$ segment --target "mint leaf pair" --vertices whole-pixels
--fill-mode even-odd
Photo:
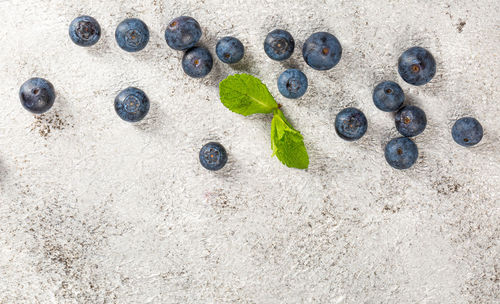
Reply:
[[[273,97],[269,92],[266,86],[257,78],[248,74],[237,74],[224,79],[219,85],[219,90],[221,102],[230,110],[236,113],[246,116],[259,113],[273,113],[273,118],[271,126],[271,145],[273,152],[282,163],[289,167],[305,169],[309,166],[309,160],[302,136],[299,131],[295,130],[287,120]]]

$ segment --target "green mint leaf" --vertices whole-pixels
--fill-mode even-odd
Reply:
[[[229,77],[220,82],[219,87],[220,98],[222,103],[230,110],[236,113],[246,116],[258,113],[270,113],[279,107],[265,85],[257,78],[248,74],[237,74]]]
[[[281,162],[287,166],[300,169],[304,169],[308,168],[309,162],[309,158],[303,141],[303,137],[300,132],[294,129],[286,119],[281,110],[275,109],[271,127],[271,145],[273,152],[273,157],[275,154]]]

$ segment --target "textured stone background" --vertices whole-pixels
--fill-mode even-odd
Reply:
[[[0,303],[452,303],[499,303],[500,112],[499,94],[500,2],[493,0],[471,1],[312,1],[164,1],[0,0],[0,74],[3,100],[0,110]],[[312,163],[307,171],[288,169],[270,156],[270,116],[241,117],[223,108],[218,98],[217,83],[228,74],[247,71],[263,79],[297,129],[303,133]],[[371,101],[371,89],[384,78],[401,83],[410,103],[423,107],[430,123],[424,133],[415,139],[421,154],[414,168],[396,172],[385,163],[382,146],[396,134],[391,115],[377,110]],[[194,16],[204,28],[202,43],[213,50],[218,37],[234,35],[244,42],[247,53],[244,62],[232,67],[217,62],[209,78],[194,81],[183,74],[180,64],[182,54],[168,48],[162,36],[169,19],[182,14]],[[314,71],[303,63],[300,50],[306,37],[317,30],[331,31],[341,42],[345,51],[338,66],[327,72]],[[438,74],[430,84],[414,88],[402,82],[396,71],[397,58],[403,50],[416,44],[430,49],[438,61]],[[20,84],[32,76],[46,77],[55,85],[58,96],[53,111],[36,117],[22,109],[17,95]],[[153,103],[147,120],[135,126],[121,121],[114,112],[113,99],[120,90],[131,85],[144,89]],[[152,34],[149,46],[138,54],[129,54],[119,49],[114,40],[114,28],[125,17],[139,17],[149,25]],[[334,134],[333,120],[337,112],[348,105],[361,108],[369,119],[369,130],[360,142],[347,143]],[[87,49],[74,46],[67,35],[68,23],[79,14],[90,14],[100,22],[104,34],[97,46]],[[277,27],[289,30],[296,37],[297,49],[291,60],[281,63],[269,61],[261,45],[267,32]],[[275,82],[279,73],[289,66],[301,67],[310,79],[310,89],[301,100],[286,100],[279,95]],[[477,116],[486,131],[483,141],[470,150],[456,145],[449,134],[452,122],[463,115]],[[197,162],[198,149],[209,140],[221,141],[231,153],[227,168],[217,173],[206,172]]]

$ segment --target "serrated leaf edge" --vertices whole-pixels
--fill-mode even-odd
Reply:
[[[248,116],[259,113],[264,114],[272,113],[278,106],[274,98],[270,92],[265,84],[258,78],[252,75],[244,73],[240,73],[242,74],[237,74],[231,75],[227,77],[219,83],[219,97],[223,105],[228,109],[233,112],[244,116]],[[248,76],[256,80],[261,84],[263,89],[265,89],[274,102],[275,106],[269,106],[265,103],[251,96],[236,89],[230,89],[242,95],[248,96],[252,100],[261,105],[265,108],[268,108],[267,112],[262,112],[247,114],[243,114],[235,111],[228,106],[224,100],[221,94],[221,86],[223,86],[231,79],[236,79],[242,82],[247,85],[246,81],[241,76],[244,75]]]

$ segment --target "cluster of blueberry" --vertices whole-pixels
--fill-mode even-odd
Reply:
[[[385,146],[385,158],[390,165],[397,169],[406,169],[411,167],[418,158],[418,150],[416,144],[408,137],[413,137],[423,132],[427,124],[427,119],[424,111],[418,107],[410,105],[403,106],[405,96],[401,87],[393,81],[385,81],[378,84],[373,91],[373,101],[376,107],[385,112],[396,112],[395,121],[396,128],[403,137],[393,139]],[[305,62],[311,67],[317,70],[327,70],[332,68],[340,61],[342,50],[340,43],[335,36],[325,32],[313,33],[305,42],[302,51]],[[436,72],[436,63],[431,53],[426,49],[419,47],[413,47],[403,52],[398,61],[398,72],[405,82],[417,86],[426,84],[433,78]],[[340,111],[337,115],[335,121],[335,131],[344,140],[352,141],[360,139],[367,132],[367,119],[363,112],[353,107],[349,107]],[[264,42],[264,50],[271,59],[282,61],[292,56],[295,44],[293,38],[289,32],[278,29],[269,33]],[[298,98],[304,95],[307,89],[308,83],[306,75],[302,71],[295,69],[288,69],[278,77],[278,88],[281,94],[288,98]],[[483,133],[482,126],[475,118],[465,117],[456,121],[452,129],[452,137],[459,144],[463,146],[472,146],[476,144],[482,139]]]
[[[302,51],[303,57],[306,63],[315,70],[328,70],[334,67],[340,61],[342,53],[342,48],[336,37],[329,33],[325,32],[315,32],[304,43]],[[293,53],[295,46],[295,41],[290,33],[281,29],[277,29],[270,32],[266,37],[264,43],[264,51],[272,60],[281,61],[288,59]],[[301,71],[297,69],[286,69],[278,78],[277,84],[279,91],[284,97],[292,99],[300,98],[306,93],[308,86],[308,80],[305,74]]]
[[[383,81],[374,88],[373,95],[373,102],[378,109],[387,112],[395,112],[395,127],[403,137],[395,138],[388,142],[384,150],[386,160],[393,168],[400,169],[410,168],[418,158],[418,149],[416,145],[410,138],[418,135],[423,132],[427,124],[427,119],[424,111],[417,106],[409,105],[403,106],[405,95],[401,87],[393,81]],[[404,52],[398,59],[398,71],[403,80],[410,84],[418,86],[428,83],[434,76],[436,72],[436,62],[429,50],[419,47],[412,47]],[[353,108],[348,108],[341,111],[337,116],[335,122],[336,131],[341,138],[348,140],[356,140],[362,137],[367,129],[367,119],[360,110]],[[472,146],[478,143],[482,139],[483,131],[481,124],[475,119],[470,117],[465,117],[456,121],[452,129],[452,138],[459,144],[463,146]]]
[[[416,145],[409,137],[413,137],[422,133],[426,127],[427,123],[427,119],[424,111],[416,106],[410,105],[402,106],[405,99],[404,92],[397,83],[390,81],[384,81],[376,86],[373,93],[373,100],[377,108],[383,111],[390,112],[396,112],[395,119],[396,128],[403,137],[395,138],[388,142],[385,148],[385,157],[387,162],[393,167],[397,169],[405,169],[409,168],[414,164],[418,157],[418,149]],[[399,58],[398,63],[398,71],[403,80],[408,83],[417,86],[423,85],[427,83],[433,78],[436,73],[436,63],[431,53],[426,49],[419,47],[412,47],[404,52]],[[463,146],[472,146],[478,143],[482,139],[483,133],[482,127],[476,119],[469,117],[465,117],[456,121],[452,129],[452,136],[455,142]]]
[[[385,146],[385,158],[390,165],[397,169],[405,169],[411,167],[418,157],[418,148],[410,138],[424,132],[427,122],[424,111],[413,105],[403,106],[405,97],[402,89],[396,82],[384,81],[376,86],[373,92],[373,101],[378,109],[388,112],[397,112],[395,118],[396,129],[404,136],[392,140]],[[213,60],[210,51],[204,47],[196,45],[202,36],[201,28],[197,21],[190,17],[182,16],[174,19],[169,23],[165,31],[165,39],[169,47],[175,50],[183,51],[182,68],[187,75],[194,78],[203,78],[212,70]],[[336,37],[326,32],[315,32],[305,41],[302,50],[304,60],[312,68],[318,70],[330,70],[341,60],[342,48]],[[431,53],[421,47],[414,47],[405,51],[400,57],[398,63],[399,74],[407,83],[418,86],[428,83],[436,74],[436,63]],[[54,103],[55,93],[53,85],[47,80],[40,78],[31,78],[21,86],[19,95],[24,108],[33,113],[40,114],[49,110]],[[148,98],[142,90],[130,86],[119,93],[114,100],[115,111],[124,121],[137,122],[144,118],[149,111],[150,103]],[[131,18],[123,21],[116,27],[115,38],[120,48],[128,52],[136,52],[145,48],[149,40],[149,30],[146,24],[139,19]],[[335,130],[342,139],[353,141],[361,138],[367,130],[367,118],[358,108],[345,108],[337,114],[335,121]],[[87,47],[96,44],[102,35],[99,23],[91,16],[80,16],[72,21],[69,28],[69,36],[76,45]],[[282,61],[291,57],[295,47],[295,42],[291,34],[285,30],[275,29],[267,35],[264,42],[264,51],[273,60]],[[287,69],[278,78],[278,89],[284,97],[293,99],[302,97],[307,92],[308,82],[306,75],[298,69]],[[465,117],[456,121],[452,129],[453,139],[462,146],[471,146],[476,144],[482,139],[483,131],[481,124],[475,118]],[[244,57],[244,45],[235,37],[224,37],[216,44],[216,54],[223,63],[232,64],[239,62]],[[218,143],[211,142],[202,147],[199,154],[201,165],[210,170],[219,170],[227,163],[227,153],[223,146]]]
[[[200,26],[196,20],[185,15],[174,19],[169,23],[165,31],[165,40],[170,47],[175,50],[185,51],[182,61],[182,67],[186,74],[195,78],[200,78],[205,76],[211,71],[213,64],[212,56],[206,48],[196,45],[202,34]],[[55,99],[55,91],[53,86],[48,80],[41,78],[31,78],[21,86],[19,95],[24,108],[35,114],[43,114],[53,106]],[[116,97],[114,103],[115,110],[119,117],[128,122],[138,122],[146,116],[150,107],[149,99],[143,91],[134,87],[129,87],[120,92]],[[133,18],[124,20],[116,27],[115,38],[119,47],[128,52],[137,52],[145,48],[149,41],[149,30],[146,24],[138,19]],[[69,30],[69,35],[72,41],[79,46],[88,47],[96,44],[101,36],[101,29],[99,23],[91,16],[79,16],[70,23]],[[211,142],[202,147],[199,154],[201,165],[210,170],[219,170],[227,163],[227,154],[223,146],[217,143]],[[244,46],[237,38],[225,37],[218,42],[216,51],[220,60],[226,63],[236,63],[244,56]]]
[[[416,145],[409,137],[413,137],[418,135],[423,132],[427,124],[427,120],[425,112],[417,106],[409,105],[403,106],[405,95],[401,87],[396,83],[392,81],[384,81],[376,86],[373,92],[373,100],[376,107],[381,110],[387,112],[396,112],[395,119],[396,128],[403,137],[393,139],[385,146],[385,157],[388,163],[393,167],[399,169],[406,169],[412,166],[418,158],[418,149]],[[425,49],[420,47],[412,47],[404,52],[399,58],[398,69],[400,76],[408,83],[418,86],[428,83],[436,73],[436,63],[431,53]]]

